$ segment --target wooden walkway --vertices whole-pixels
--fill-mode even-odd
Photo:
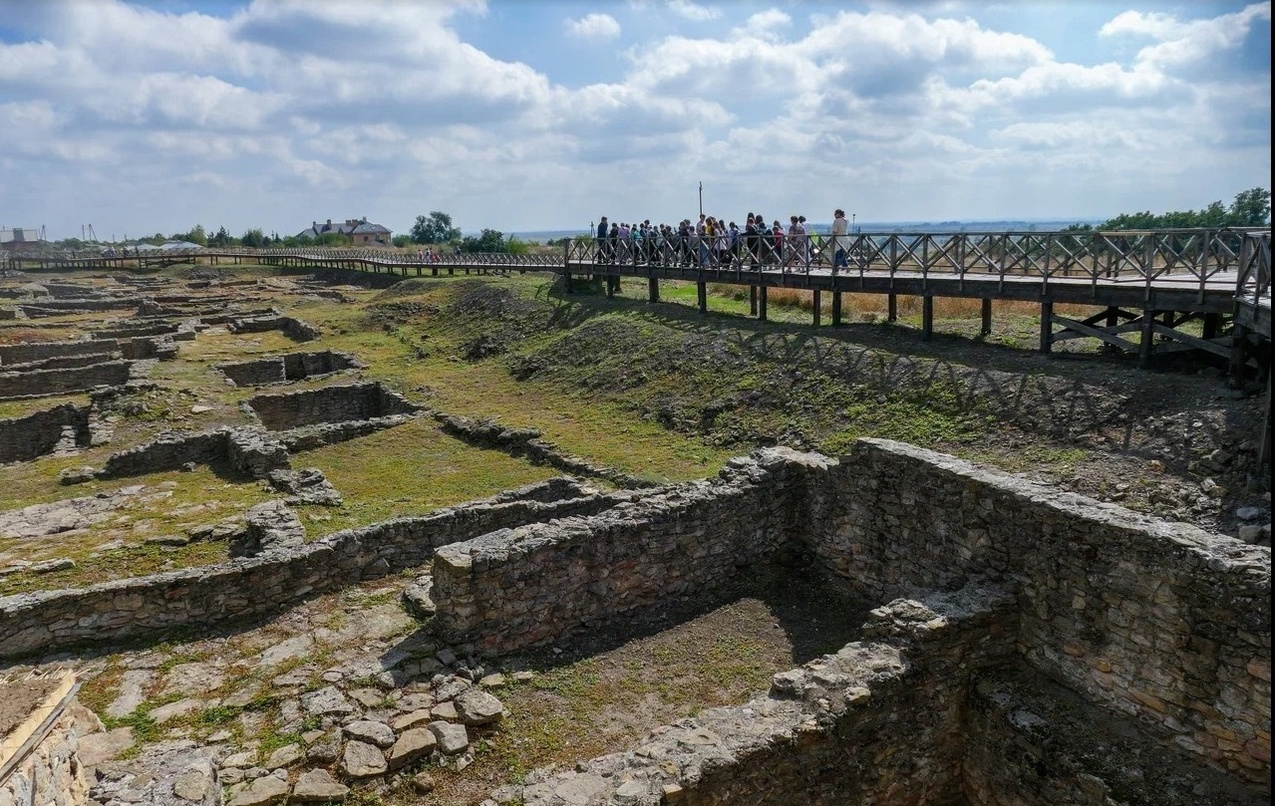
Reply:
[[[855,233],[834,244],[815,235],[797,260],[745,242],[719,262],[700,261],[712,251],[695,238],[687,242],[609,243],[590,238],[568,239],[557,256],[496,253],[453,253],[422,263],[413,255],[378,249],[340,249],[336,248],[155,250],[106,256],[51,253],[13,254],[7,259],[10,269],[143,269],[202,262],[211,264],[252,262],[298,268],[351,270],[407,276],[541,270],[564,275],[569,292],[578,277],[603,279],[609,294],[618,293],[620,277],[646,279],[650,301],[658,302],[661,279],[697,282],[700,309],[707,311],[707,284],[747,285],[753,314],[766,320],[768,288],[792,288],[812,291],[814,324],[821,324],[821,295],[831,294],[831,324],[841,324],[841,298],[846,293],[887,295],[890,320],[896,319],[898,295],[923,299],[922,336],[927,339],[933,335],[933,299],[944,297],[981,299],[984,333],[990,332],[993,300],[1014,300],[1041,304],[1040,350],[1049,353],[1054,344],[1074,338],[1094,337],[1113,347],[1138,354],[1142,365],[1148,365],[1158,340],[1171,349],[1198,349],[1229,358],[1236,373],[1252,362],[1249,336],[1270,340],[1270,230],[1194,229],[1099,233]],[[1100,311],[1083,321],[1055,314],[1054,304],[1092,305]],[[845,255],[844,265],[833,266],[839,248]]]
[[[1270,228],[1070,233],[853,233],[835,244],[815,235],[797,257],[771,253],[762,243],[742,243],[710,263],[711,245],[692,238],[687,242],[602,242],[590,237],[565,240],[558,256],[455,252],[424,263],[413,255],[385,250],[320,248],[155,250],[106,256],[40,252],[8,255],[6,266],[14,271],[74,269],[131,270],[204,262],[212,265],[249,262],[305,269],[329,269],[416,276],[464,273],[550,272],[563,276],[568,293],[582,277],[603,283],[609,296],[619,293],[621,278],[643,278],[650,302],[659,302],[661,280],[696,282],[699,310],[707,312],[709,284],[748,286],[751,314],[765,321],[769,288],[795,288],[813,293],[813,324],[821,325],[823,294],[831,294],[831,324],[841,324],[844,293],[886,295],[890,320],[896,319],[898,295],[922,298],[922,338],[932,338],[935,297],[981,299],[983,334],[991,333],[992,302],[1007,300],[1040,304],[1040,351],[1050,353],[1054,345],[1074,338],[1092,338],[1139,357],[1139,366],[1148,367],[1156,353],[1196,349],[1227,359],[1233,380],[1254,376],[1267,385],[1266,416],[1259,448],[1259,467],[1269,462],[1271,299]],[[1092,306],[1094,314],[1081,320],[1055,313],[1054,304]]]

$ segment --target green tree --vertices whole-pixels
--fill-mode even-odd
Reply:
[[[1216,201],[1201,210],[1176,211],[1157,214],[1147,211],[1130,214],[1122,214],[1099,225],[1099,230],[1141,230],[1231,226],[1235,227],[1256,226],[1268,226],[1271,212],[1271,191],[1258,187],[1238,193],[1228,210],[1221,201]]]
[[[1226,209],[1220,201],[1215,201],[1198,213],[1196,226],[1214,228],[1225,226],[1228,219],[1228,213]]]
[[[206,232],[202,225],[197,225],[189,231],[184,233],[176,233],[170,236],[170,240],[185,241],[205,246],[209,243]]]
[[[459,228],[454,227],[451,216],[445,213],[433,210],[428,217],[418,215],[410,231],[411,242],[426,244],[446,243],[461,238],[461,232]]]
[[[460,246],[461,251],[466,253],[489,252],[508,252],[502,232],[490,229],[483,229],[479,238],[467,237],[462,239]]]
[[[260,228],[246,230],[240,240],[241,245],[246,247],[261,248],[264,244],[264,233]]]
[[[1260,187],[1256,187],[1237,194],[1229,210],[1229,219],[1228,223],[1232,226],[1258,226],[1269,225],[1271,210],[1271,191]]]
[[[410,245],[413,241],[409,235],[400,234],[392,237],[392,245],[398,248],[404,248]]]
[[[321,233],[313,242],[315,245],[326,246],[350,246],[352,242],[350,238],[338,232],[330,231]]]

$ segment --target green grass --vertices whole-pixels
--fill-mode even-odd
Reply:
[[[477,449],[442,433],[432,419],[424,418],[362,438],[294,455],[295,467],[318,467],[345,498],[343,508],[309,508],[305,514],[308,535],[315,537],[349,527],[368,524],[399,517],[424,515],[440,508],[494,495],[502,491],[542,481],[562,473],[551,467],[539,467],[497,451]]]
[[[214,328],[179,346],[178,360],[158,362],[150,376],[159,386],[118,413],[113,442],[80,454],[0,467],[0,483],[15,506],[104,492],[131,484],[172,484],[171,498],[136,507],[82,532],[22,544],[28,559],[71,557],[77,568],[45,575],[16,574],[0,582],[0,593],[83,584],[114,577],[223,561],[226,548],[208,543],[168,550],[142,543],[147,536],[180,533],[278,495],[252,480],[234,479],[214,468],[65,487],[57,483],[60,470],[83,465],[101,466],[109,455],[170,430],[252,422],[241,404],[252,396],[373,378],[436,410],[537,430],[564,453],[650,480],[675,481],[712,476],[730,458],[760,445],[785,444],[838,455],[860,436],[882,436],[957,452],[1000,424],[994,408],[972,397],[959,381],[933,377],[925,360],[858,346],[854,329],[812,328],[808,292],[781,288],[770,294],[770,322],[750,318],[747,290],[711,284],[707,317],[698,311],[695,282],[662,281],[662,306],[647,303],[645,281],[628,280],[614,299],[581,282],[582,293],[570,295],[548,274],[411,278],[384,290],[346,289],[347,302],[285,294],[264,302],[320,328],[322,340],[301,345],[276,332],[234,335]],[[471,446],[441,433],[428,416],[407,425],[296,455],[293,466],[320,468],[345,499],[344,507],[301,507],[300,514],[311,538],[399,516],[416,516],[558,475],[555,469]],[[362,371],[261,389],[234,388],[215,367],[225,361],[319,349],[349,351],[370,366]],[[1002,339],[1030,338],[1030,319],[1006,311]],[[978,326],[962,307],[948,324],[957,329]],[[270,278],[274,269],[236,266],[236,275]],[[895,378],[893,368],[904,358],[914,367],[909,378]],[[868,303],[848,295],[849,309]],[[1068,456],[1033,458],[1063,464]],[[182,277],[180,266],[160,274]],[[115,539],[128,546],[101,549]]]

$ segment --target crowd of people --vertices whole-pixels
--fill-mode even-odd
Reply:
[[[834,268],[847,265],[845,236],[849,233],[843,210],[835,210],[831,236],[827,239],[810,231],[805,215],[792,215],[786,228],[777,218],[768,223],[764,214],[748,212],[742,230],[736,222],[701,213],[696,223],[684,218],[676,227],[666,224],[653,225],[648,218],[639,223],[609,222],[607,216],[602,216],[596,230],[597,262],[607,264],[641,263],[677,267],[747,267],[759,269],[765,266],[804,267],[830,259]]]

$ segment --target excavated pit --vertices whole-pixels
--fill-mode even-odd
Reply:
[[[367,366],[351,354],[333,351],[291,353],[253,361],[222,364],[216,367],[237,386],[264,386],[326,376],[342,371],[362,369]]]
[[[269,431],[289,431],[301,428],[359,421],[369,421],[417,415],[424,407],[411,403],[402,396],[379,383],[362,383],[358,384],[333,386],[282,394],[258,395],[245,402],[247,406]]]
[[[70,454],[90,445],[92,441],[90,426],[90,407],[65,404],[51,409],[40,411],[24,417],[0,420],[0,464],[32,460],[48,454]]]

